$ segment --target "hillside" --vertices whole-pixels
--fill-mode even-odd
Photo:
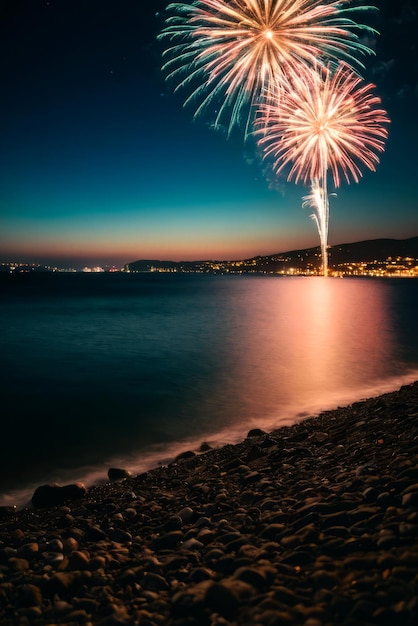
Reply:
[[[160,271],[164,269],[168,271],[214,271],[219,263],[220,269],[231,268],[239,266],[241,271],[272,271],[285,269],[291,266],[303,269],[309,266],[317,267],[321,264],[320,255],[320,246],[311,248],[288,251],[266,256],[258,256],[243,260],[227,261],[202,260],[198,261],[183,261],[139,260],[129,263],[125,268],[132,272]],[[329,263],[331,267],[346,263],[352,263],[380,261],[385,261],[389,258],[396,259],[397,257],[418,259],[418,236],[402,240],[392,239],[377,239],[337,245],[329,247]]]

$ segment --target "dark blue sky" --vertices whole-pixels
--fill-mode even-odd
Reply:
[[[85,264],[120,265],[141,258],[175,259],[240,258],[318,245],[318,236],[308,210],[301,207],[306,188],[272,178],[251,147],[239,135],[228,138],[209,129],[209,119],[193,120],[193,109],[183,109],[181,96],[173,96],[161,72],[161,45],[156,41],[166,3],[159,0],[6,0],[0,8],[0,54],[2,91],[0,115],[0,260],[44,262],[81,266]],[[381,33],[376,45],[376,57],[368,61],[366,78],[374,82],[391,119],[390,136],[377,173],[366,173],[359,184],[343,185],[331,202],[329,244],[383,237],[403,238],[418,235],[417,165],[418,127],[416,111],[418,102],[418,56],[416,48],[417,18],[413,0],[376,0],[381,12],[361,21],[375,24]]]

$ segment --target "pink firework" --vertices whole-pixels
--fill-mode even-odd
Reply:
[[[264,158],[273,158],[273,168],[278,175],[288,171],[286,179],[311,185],[311,194],[305,198],[305,203],[315,208],[314,218],[317,224],[321,240],[324,274],[327,274],[327,246],[329,213],[327,189],[327,175],[331,174],[335,187],[339,187],[342,175],[348,183],[352,180],[358,182],[362,175],[363,166],[374,171],[379,161],[378,153],[383,151],[388,132],[386,126],[389,122],[387,114],[380,106],[380,98],[372,93],[374,85],[365,83],[346,64],[340,64],[335,72],[322,67],[302,75],[285,89],[280,86],[280,96],[270,97],[261,107],[257,122],[258,143],[264,153]]]

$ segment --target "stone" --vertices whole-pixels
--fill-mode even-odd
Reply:
[[[168,531],[175,530],[180,530],[183,524],[183,522],[182,518],[178,515],[172,515],[164,522],[163,526],[164,530]]]
[[[89,569],[91,570],[95,570],[104,569],[106,566],[106,559],[105,557],[100,555],[95,555],[97,556],[92,557],[89,563]]]
[[[29,570],[29,563],[27,559],[19,558],[15,557],[11,557],[8,562],[9,566],[13,571],[17,572],[21,572]]]
[[[266,452],[261,447],[257,445],[253,445],[249,451],[245,458],[245,463],[249,463],[262,457],[265,456]]]
[[[89,564],[89,556],[84,552],[77,550],[71,553],[68,558],[68,569],[73,570],[79,570],[86,569]]]
[[[181,519],[184,524],[190,523],[193,519],[195,517],[195,513],[192,508],[188,507],[183,507],[178,513],[178,515]]]
[[[174,549],[183,539],[185,537],[181,531],[171,531],[160,536],[155,538],[152,544],[153,549],[158,550]]]
[[[87,490],[83,483],[76,483],[63,486],[53,483],[55,484],[48,484],[38,487],[33,494],[31,501],[35,507],[44,507],[60,505],[70,500],[78,500],[82,498],[87,494]]]
[[[20,607],[27,607],[40,606],[42,603],[42,595],[40,590],[38,586],[31,584],[26,584],[18,589],[18,593],[17,604]]]
[[[120,528],[115,528],[109,532],[109,538],[113,541],[117,542],[118,543],[127,543],[132,541],[132,534]]]
[[[192,458],[196,456],[196,453],[192,451],[188,450],[188,451],[183,452],[176,456],[175,459],[176,463],[177,461],[186,460]]]
[[[211,583],[207,589],[204,598],[205,605],[211,610],[219,614],[228,619],[235,619],[238,611],[239,606],[238,597],[231,589],[220,583]]]
[[[233,577],[249,584],[256,588],[263,588],[266,584],[266,577],[263,570],[257,569],[253,567],[240,567],[234,572]]]
[[[141,587],[147,590],[160,591],[169,591],[169,586],[166,580],[160,575],[152,572],[148,572],[141,581]]]
[[[46,590],[50,595],[54,595],[56,593],[60,594],[68,591],[75,585],[77,578],[77,572],[57,572],[52,575],[47,582],[46,586]]]
[[[262,529],[258,536],[263,539],[272,540],[278,540],[282,534],[286,529],[286,524],[274,523],[269,525]]]
[[[65,554],[69,554],[75,550],[78,550],[79,544],[77,540],[73,537],[68,537],[63,540],[63,553]]]
[[[333,572],[328,571],[323,569],[319,569],[314,571],[310,578],[313,582],[316,588],[320,588],[331,589],[338,584],[339,580],[337,575]]]
[[[267,433],[261,429],[259,428],[254,428],[249,431],[247,435],[247,438],[251,438],[260,437],[267,435]]]
[[[190,571],[189,580],[195,583],[201,582],[205,580],[211,580],[215,577],[215,573],[210,569],[203,567],[196,567]]]
[[[88,527],[85,533],[84,538],[88,541],[99,541],[105,539],[106,539],[107,536],[105,532],[100,528],[97,526],[93,525]]]
[[[43,558],[45,562],[55,567],[56,567],[61,564],[64,560],[64,555],[60,552],[43,552],[42,554],[42,558]]]
[[[111,467],[113,468],[109,468],[108,473],[108,477],[110,481],[118,481],[122,480],[131,476],[131,472],[125,469],[117,468]]]
[[[267,435],[261,443],[260,446],[260,448],[264,449],[265,448],[270,448],[275,446],[278,444],[277,440],[276,440],[272,438]]]
[[[404,494],[402,498],[402,506],[406,508],[418,507],[418,488],[417,491],[411,491],[407,493]]]
[[[39,556],[39,544],[35,542],[27,543],[23,545],[18,548],[18,556],[30,561]]]
[[[188,539],[182,544],[184,549],[193,551],[194,550],[200,550],[204,547],[204,543],[193,537],[192,537]]]

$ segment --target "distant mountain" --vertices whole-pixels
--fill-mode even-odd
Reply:
[[[258,256],[247,259],[234,261],[224,261],[206,260],[181,262],[154,260],[138,260],[126,265],[126,269],[132,272],[169,271],[183,271],[187,272],[200,271],[222,271],[226,269],[232,270],[238,266],[240,271],[249,271],[253,272],[262,271],[275,272],[294,266],[304,270],[307,266],[319,267],[321,263],[320,252],[320,246],[311,248],[289,251],[266,256]],[[418,236],[403,240],[391,239],[377,239],[337,245],[329,247],[329,263],[331,267],[346,263],[384,261],[391,257],[394,261],[397,257],[418,259]]]
[[[331,263],[338,263],[360,261],[372,262],[374,260],[386,260],[389,256],[393,259],[397,257],[409,257],[418,259],[418,237],[401,240],[391,239],[382,239],[370,240],[349,244],[344,244],[337,246],[332,246],[329,251]]]
[[[388,239],[367,240],[353,243],[330,246],[328,250],[330,267],[336,266],[345,263],[384,261],[390,258],[395,259],[399,257],[411,257],[418,260],[418,236],[404,240]],[[320,264],[320,246],[312,248],[297,250],[266,256],[254,257],[261,269],[271,269],[275,264],[281,268],[293,265],[300,268],[304,268],[308,265],[316,266]]]

